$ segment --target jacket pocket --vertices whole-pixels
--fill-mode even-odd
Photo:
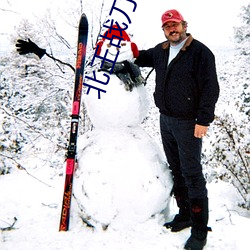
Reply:
[[[165,112],[166,110],[164,103],[164,99],[162,94],[154,92],[154,93],[153,95],[156,106],[160,109],[158,110]]]

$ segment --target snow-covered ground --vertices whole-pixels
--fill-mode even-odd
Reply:
[[[28,171],[17,169],[10,174],[0,176],[0,244],[1,250],[43,250],[72,249],[97,250],[101,249],[110,250],[148,250],[183,249],[184,244],[190,233],[190,229],[186,229],[178,233],[172,233],[162,226],[165,221],[162,215],[158,215],[143,222],[128,226],[118,228],[110,226],[106,231],[101,226],[97,226],[95,229],[87,227],[83,223],[80,217],[80,210],[77,202],[75,198],[72,199],[72,205],[70,227],[69,232],[58,232],[64,181],[64,177],[55,174],[55,170],[45,165],[42,167],[34,167],[39,165],[38,159],[34,157],[26,160],[22,159],[22,164]],[[221,181],[217,182],[212,182],[208,184],[210,207],[210,213],[209,226],[211,226],[213,231],[208,234],[208,243],[204,249],[229,250],[246,250],[249,244],[250,212],[244,209],[239,208],[238,203],[242,203],[242,198],[233,186],[224,182]],[[147,123],[143,125],[153,138],[159,143],[158,133],[158,112],[151,108]],[[177,210],[174,199],[171,198],[170,203],[168,220],[172,218]],[[134,189],[135,197],[141,196],[140,190]],[[147,210],[148,206],[143,209]]]
[[[1,250],[44,250],[42,249],[55,250],[74,249],[97,250],[101,249],[112,250],[151,250],[182,249],[185,242],[189,235],[189,228],[178,233],[172,233],[163,227],[161,217],[151,219],[144,223],[138,224],[130,228],[121,229],[117,230],[109,228],[105,231],[101,228],[94,229],[85,227],[78,216],[78,208],[74,199],[72,201],[72,216],[69,232],[58,232],[61,207],[62,190],[64,179],[63,177],[55,178],[45,181],[48,186],[29,175],[23,170],[10,175],[0,176],[0,238]],[[210,215],[209,224],[214,232],[210,232],[208,236],[208,242],[205,249],[232,250],[246,250],[249,243],[249,239],[250,217],[245,210],[240,209],[236,204],[242,199],[233,187],[223,182],[208,184],[210,203]],[[173,199],[170,204],[172,216],[176,210],[174,200]],[[14,222],[14,218],[18,219],[11,230],[3,230],[8,227]],[[34,172],[29,174],[39,177],[46,173]]]
[[[0,250],[64,250],[69,249],[78,250],[82,249],[87,250],[168,250],[183,249],[184,244],[190,234],[190,228],[177,233],[172,233],[162,226],[166,220],[171,220],[177,210],[174,199],[170,198],[167,218],[160,214],[156,214],[153,218],[131,224],[122,223],[122,227],[116,227],[111,224],[105,231],[98,223],[95,228],[88,227],[82,222],[79,201],[73,196],[72,201],[70,230],[66,232],[59,232],[59,227],[64,181],[64,176],[60,175],[65,164],[61,155],[65,152],[61,151],[60,160],[56,162],[56,166],[44,163],[53,153],[51,141],[47,141],[43,138],[38,141],[34,141],[32,145],[25,146],[25,153],[19,161],[25,169],[19,168],[12,169],[12,174],[0,175]],[[208,241],[204,250],[214,249],[219,250],[245,250],[249,248],[250,211],[239,207],[237,203],[242,203],[242,198],[236,188],[230,184],[222,181],[208,183],[210,216],[209,225],[213,230],[208,235]],[[156,144],[160,144],[158,117],[158,112],[151,98],[149,114],[142,127],[154,140]],[[118,149],[123,149],[124,157],[130,151],[124,148],[130,141],[125,141],[131,133],[127,135],[116,133],[117,137],[107,140],[108,134],[105,139],[107,149],[112,148],[111,142],[124,142],[120,147],[116,147],[116,154]],[[213,48],[220,70],[224,65],[225,58],[232,57],[233,49],[219,47]],[[96,152],[92,151],[90,145],[98,152],[99,141],[104,135],[98,138],[96,133],[89,141],[87,152],[94,157]],[[225,107],[224,99],[228,98],[227,92],[231,91],[230,85],[221,86],[223,98],[220,98],[220,107]],[[148,147],[143,147],[147,138],[143,135],[144,139],[140,138],[140,150],[142,155],[149,155]],[[147,86],[152,98],[152,94],[154,86],[154,72],[150,77]],[[36,154],[32,155],[30,151],[35,144],[40,148],[41,155]],[[131,149],[130,162],[138,160],[138,154]],[[143,193],[140,189],[132,188],[134,197],[140,197]],[[136,171],[138,180],[143,181],[143,169]],[[142,213],[146,214],[153,205],[142,207]],[[79,149],[83,149],[87,144],[82,143],[79,139]],[[111,119],[118,116],[113,111],[109,113]],[[99,183],[92,176],[92,187]],[[131,113],[127,112],[125,117],[129,115],[128,119],[131,121]],[[87,164],[84,157],[81,164]],[[111,110],[107,106],[101,110]],[[124,176],[125,184],[129,176]],[[129,102],[133,108],[136,103]],[[80,203],[84,207],[84,198]],[[230,70],[236,67],[229,65]],[[75,194],[83,191],[75,190]],[[101,205],[98,212],[102,213]],[[138,126],[141,135],[143,133]],[[81,185],[75,185],[75,189]],[[120,101],[118,96],[116,102]],[[60,83],[55,79],[56,84]],[[107,114],[102,114],[107,118]],[[103,122],[103,117],[99,119]]]

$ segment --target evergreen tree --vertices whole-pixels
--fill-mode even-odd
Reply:
[[[237,46],[240,50],[242,55],[249,55],[250,53],[250,4],[249,4],[246,6],[242,7],[241,11],[240,16],[242,23],[243,24],[239,27],[235,27],[234,30],[234,36]]]

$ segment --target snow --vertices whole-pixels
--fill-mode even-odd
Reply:
[[[123,230],[111,228],[104,230],[98,227],[95,229],[85,227],[78,215],[79,210],[74,197],[72,203],[73,208],[70,229],[68,232],[58,232],[61,204],[63,177],[55,178],[46,183],[52,186],[50,187],[40,182],[23,172],[23,170],[10,175],[0,176],[0,188],[1,192],[0,199],[0,228],[8,227],[16,216],[17,220],[13,230],[9,231],[1,231],[0,237],[1,245],[1,249],[6,250],[14,249],[19,250],[47,249],[56,250],[72,249],[76,250],[80,249],[97,250],[101,249],[114,250],[140,249],[150,250],[181,249],[189,235],[189,228],[177,233],[173,233],[162,227],[160,218],[153,218]],[[241,199],[235,189],[229,184],[223,182],[213,183],[208,184],[210,203],[210,217],[209,224],[214,232],[210,232],[208,236],[208,243],[204,249],[233,250],[245,250],[249,242],[249,235],[250,219],[245,217],[245,212],[236,205]],[[174,201],[172,199],[170,203],[171,213],[172,217],[176,209]]]
[[[132,126],[136,126],[142,122],[148,112],[149,108],[149,95],[146,89],[142,86],[135,88],[132,92],[126,91],[123,83],[114,75],[110,75],[110,80],[108,84],[105,88],[106,93],[101,93],[101,99],[97,99],[97,91],[95,94],[95,90],[91,90],[89,95],[86,96],[86,104],[89,115],[95,127],[100,128],[117,127]],[[102,73],[97,73],[97,79],[102,80],[106,80]]]
[[[75,196],[82,211],[81,217],[89,223],[96,226],[106,227],[124,230],[140,223],[145,222],[152,217],[158,216],[163,210],[167,210],[168,205],[172,188],[172,177],[164,156],[158,146],[140,125],[147,114],[149,109],[150,101],[149,95],[144,85],[141,85],[130,90],[126,90],[125,84],[113,73],[105,90],[107,91],[99,100],[93,91],[86,96],[86,105],[89,116],[95,129],[86,133],[78,139],[79,143],[78,148],[78,164],[74,187]],[[119,50],[118,62],[125,60],[133,61],[133,54],[131,48],[131,42],[124,41],[122,46]],[[114,60],[117,52],[116,47],[112,46],[108,51],[109,59]],[[101,55],[103,56],[110,45],[105,41],[101,48]],[[102,81],[103,72],[96,72],[97,79]],[[95,83],[91,80],[85,82],[91,84]]]
[[[78,168],[76,173],[75,184],[75,194],[88,216],[102,224],[111,226],[115,228],[123,228],[130,227],[134,224],[145,222],[151,217],[158,214],[167,207],[172,186],[172,179],[161,151],[156,147],[158,146],[146,132],[141,127],[130,127],[126,128],[95,130],[88,133],[78,141],[84,142],[84,145],[80,145]]]
[[[10,166],[11,174],[0,175],[0,247],[4,250],[41,250],[45,249],[58,250],[78,249],[97,250],[101,249],[112,250],[149,250],[182,249],[190,233],[190,228],[177,233],[172,233],[162,226],[166,221],[170,221],[177,211],[175,200],[169,196],[172,183],[162,150],[162,146],[159,139],[158,110],[154,106],[152,98],[154,72],[147,85],[150,96],[142,85],[131,92],[125,92],[124,86],[111,75],[111,82],[107,87],[107,92],[99,101],[96,95],[85,96],[87,108],[95,128],[80,136],[78,141],[79,161],[75,175],[70,224],[70,230],[66,232],[58,232],[63,192],[64,177],[61,173],[64,162],[63,151],[60,147],[65,141],[67,122],[67,109],[46,109],[40,121],[28,122],[38,129],[28,133],[31,143],[22,144],[22,157],[12,158],[23,165]],[[240,194],[232,184],[208,176],[208,184],[210,217],[209,224],[213,231],[208,233],[208,242],[204,249],[227,250],[245,250],[249,244],[250,212],[237,206],[244,201]],[[42,85],[37,84],[37,89],[29,87],[40,94],[35,99],[30,90],[21,89],[20,78],[12,79],[6,72],[27,61],[24,57],[21,61],[9,66],[6,61],[5,76],[10,79],[4,88],[11,88],[10,97],[24,92],[28,97],[23,94],[16,106],[29,106],[31,102],[26,100],[34,98],[34,109],[41,104],[40,97],[44,108],[48,94],[47,91],[40,91]],[[219,113],[227,108],[227,101],[236,101],[232,96],[238,95],[239,90],[222,81],[224,71],[233,73],[230,82],[240,81],[236,76],[241,65],[239,61],[234,67],[230,60],[227,65],[220,49],[216,56],[220,61],[220,80],[224,83],[218,109]],[[46,79],[54,79],[45,86],[45,90],[54,87],[52,82],[65,91],[58,94],[65,102],[65,106],[70,108],[71,104],[70,98],[71,90],[65,83],[71,84],[72,75],[60,82],[57,78],[61,78],[50,65],[46,70],[51,69],[51,76]],[[11,140],[5,140],[0,144],[9,147],[19,142],[15,137],[22,129],[14,116],[9,116]],[[208,172],[217,171],[217,176],[222,176],[226,169],[219,166],[214,170],[211,166]],[[0,124],[1,140],[5,135],[6,124]],[[31,78],[21,78],[24,84],[28,89],[27,79],[31,82],[40,82]],[[138,42],[148,32],[142,29],[141,33],[136,34]],[[154,44],[154,39],[159,41],[158,36],[151,36],[148,42]],[[88,227],[83,222],[83,218],[96,227]],[[224,56],[229,58],[229,50],[224,48]],[[6,118],[6,112],[0,114],[1,121]],[[49,99],[51,106],[60,102]],[[149,109],[149,114],[143,124],[139,125],[143,120]],[[51,117],[56,111],[56,122]],[[206,147],[210,149],[209,140],[206,140]],[[17,128],[13,129],[12,123],[17,123]],[[23,114],[16,111],[21,119]],[[98,100],[98,104],[93,104],[93,100]],[[190,28],[194,27],[191,19]],[[160,4],[158,13],[162,12]],[[193,15],[196,23],[197,15]],[[54,132],[53,126],[59,131]],[[221,147],[226,145],[223,140]],[[145,30],[149,25],[143,25]],[[47,127],[42,120],[47,121]],[[17,100],[10,98],[10,102]],[[143,28],[138,26],[137,31]],[[37,131],[42,132],[36,136]],[[8,168],[9,162],[5,160]],[[235,111],[235,116],[240,115]]]
[[[169,193],[168,176],[162,168],[162,148],[158,146],[158,141],[151,137],[139,126],[122,127],[124,123],[115,128],[100,127],[87,133],[79,138],[79,166],[76,172],[74,190],[75,195],[72,199],[70,230],[66,232],[58,232],[60,218],[64,176],[55,175],[55,170],[46,165],[39,167],[40,159],[32,155],[31,160],[22,161],[27,171],[20,169],[15,171],[8,175],[0,175],[0,233],[1,249],[6,250],[39,250],[47,249],[56,250],[77,249],[97,250],[101,249],[114,250],[120,249],[149,250],[182,249],[190,233],[190,228],[177,233],[172,233],[161,225],[172,219],[177,210],[174,199],[163,193],[163,188]],[[242,201],[241,196],[231,184],[220,181],[208,183],[210,207],[210,215],[209,224],[214,232],[209,232],[207,246],[203,249],[230,250],[245,250],[249,242],[250,213],[238,206]],[[84,205],[86,210],[91,216],[90,223],[94,224],[95,228],[87,227],[81,219]],[[83,204],[88,198],[83,196],[82,183],[91,196],[91,202]],[[133,164],[139,162],[145,163],[145,168],[132,169]],[[50,150],[49,146],[40,139],[40,147]],[[115,200],[115,203],[101,203],[101,197],[105,197],[108,201]],[[155,162],[156,158],[160,162],[154,168],[146,164]],[[165,215],[159,213],[163,204],[167,206]],[[157,115],[152,111],[150,119],[157,120]],[[138,197],[143,200],[144,207],[139,207]],[[102,166],[106,168],[105,175],[99,174]],[[117,170],[122,170],[122,174],[112,178]],[[117,182],[121,183],[121,189],[116,191],[112,186],[118,187]],[[18,219],[12,228],[6,230],[14,222],[14,218]],[[103,165],[99,162],[98,155],[102,155]],[[112,158],[114,165],[105,163]],[[126,195],[126,191],[133,191],[133,195]],[[150,130],[153,130],[154,123],[150,123]],[[111,224],[108,228],[103,227],[103,224]],[[109,211],[110,206],[119,206]],[[130,212],[125,212],[130,204]],[[96,199],[92,197],[92,193],[96,194]],[[120,163],[115,170],[115,163]],[[124,197],[128,203],[124,205]],[[118,217],[116,210],[121,212]],[[148,185],[151,181],[155,185]],[[134,115],[133,111],[127,114]],[[159,179],[154,178],[160,174]],[[106,182],[109,185],[101,185]],[[99,163],[94,165],[93,161]],[[128,221],[124,219],[127,215]],[[132,177],[136,176],[136,181]]]

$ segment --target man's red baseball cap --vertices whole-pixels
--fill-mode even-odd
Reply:
[[[173,9],[174,10],[169,10],[165,12],[162,16],[161,21],[162,19],[162,27],[168,22],[172,21],[173,22],[180,22],[184,21],[184,18],[183,17],[177,10]]]

